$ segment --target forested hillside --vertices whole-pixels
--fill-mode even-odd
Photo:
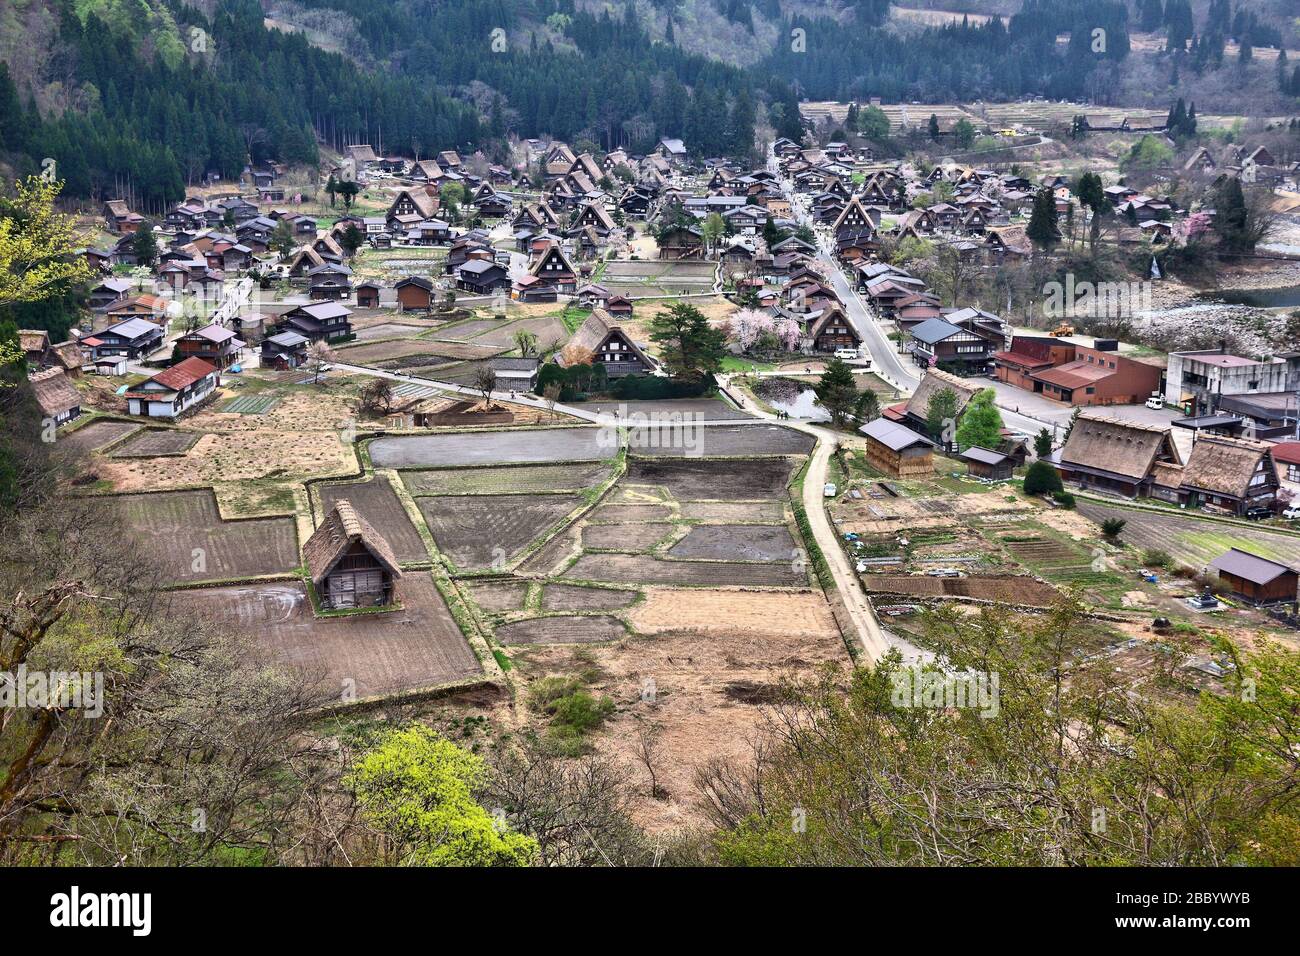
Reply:
[[[756,130],[798,136],[798,99],[917,101],[1005,100],[1029,95],[1166,105],[1184,85],[1196,82],[1197,102],[1207,106],[1207,85],[1244,91],[1281,112],[1300,95],[1300,68],[1250,62],[1251,46],[1285,39],[1270,17],[1222,0],[1193,8],[1189,0],[1027,0],[1006,19],[977,17],[899,31],[888,0],[836,0],[797,4],[787,0],[628,0],[597,6],[588,0],[197,0],[197,7],[174,0],[8,0],[1,9],[0,159],[21,174],[52,157],[71,197],[125,196],[146,212],[159,210],[208,172],[236,176],[247,161],[313,162],[319,147],[368,142],[389,152],[423,156],[445,148],[480,148],[502,160],[507,134],[587,140],[603,149],[648,150],[660,136],[683,137],[697,154],[741,156],[753,149]],[[1134,30],[1164,35],[1163,49],[1137,52],[1130,42]],[[1245,50],[1224,63],[1229,40]]]

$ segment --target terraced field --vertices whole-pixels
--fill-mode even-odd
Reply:
[[[1080,513],[1097,522],[1113,517],[1125,520],[1127,524],[1120,538],[1134,547],[1164,550],[1176,560],[1199,569],[1231,548],[1236,547],[1273,560],[1300,566],[1300,537],[1282,533],[1206,519],[1183,513],[1164,513],[1111,506],[1080,500],[1077,507]]]
[[[601,463],[584,464],[526,465],[497,468],[471,468],[408,470],[401,472],[402,480],[412,496],[447,495],[484,495],[546,493],[572,493],[594,487],[608,476],[608,467]]]
[[[427,561],[429,556],[423,540],[407,514],[399,498],[385,477],[378,476],[369,480],[319,486],[322,518],[341,498],[350,501],[357,513],[374,527],[389,543],[400,562]]]
[[[460,569],[479,570],[501,566],[515,557],[577,506],[581,499],[567,495],[478,495],[446,497],[420,497],[417,502],[438,548]]]

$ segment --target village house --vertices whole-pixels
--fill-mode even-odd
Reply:
[[[994,370],[997,380],[1030,391],[1041,391],[1043,385],[1032,378],[1033,373],[1072,362],[1076,356],[1076,344],[1071,341],[1052,337],[1015,335],[1012,340],[1010,349],[993,353]]]
[[[878,418],[859,428],[865,440],[864,449],[870,467],[894,478],[929,477],[934,475],[933,454],[935,443],[924,436],[896,422],[883,418]]]
[[[466,261],[459,269],[457,275],[457,286],[475,295],[489,295],[509,288],[511,283],[506,269],[490,259],[474,258]]]
[[[351,336],[352,330],[350,321],[351,311],[335,301],[297,307],[283,314],[279,323],[278,331],[293,331],[307,338],[310,342],[321,341],[333,342]]]
[[[987,369],[990,358],[1001,342],[1000,336],[996,340],[977,326],[959,327],[942,318],[929,318],[910,329],[907,348],[911,351],[915,364],[925,367],[936,363],[960,367],[964,374],[979,374]]]
[[[1189,507],[1240,517],[1271,514],[1276,506],[1279,481],[1270,443],[1210,434],[1198,434],[1185,466],[1168,465],[1156,471],[1151,496]]]
[[[283,370],[298,368],[307,361],[307,350],[310,342],[304,335],[290,331],[285,331],[266,337],[261,344],[261,364],[265,367],[271,367]]]
[[[327,262],[313,268],[307,273],[309,296],[312,300],[337,300],[349,297],[352,291],[351,280],[352,270],[347,266],[337,263]]]
[[[81,413],[81,401],[80,392],[62,368],[50,368],[30,375],[30,381],[34,397],[46,422],[53,422],[55,426],[61,425],[78,417]]]
[[[399,564],[389,544],[353,507],[348,499],[339,499],[303,547],[304,562],[318,603],[322,611],[386,606],[396,603],[396,581],[402,576]]]
[[[554,286],[562,294],[571,294],[577,290],[577,272],[557,244],[552,244],[540,254],[529,270],[531,274]]]
[[[1157,467],[1167,465],[1181,466],[1182,460],[1168,428],[1102,417],[1096,413],[1085,412],[1075,420],[1066,443],[1054,456],[1054,464],[1063,481],[1087,490],[1094,490],[1133,498],[1150,496]]]
[[[181,359],[194,357],[202,359],[219,369],[224,369],[237,362],[245,344],[234,332],[218,324],[214,323],[185,334],[177,339],[175,346],[177,356]]]
[[[861,345],[861,338],[842,310],[837,306],[828,306],[810,323],[806,335],[814,351],[827,353],[831,353],[841,349],[859,349]]]
[[[656,366],[655,362],[606,311],[596,308],[570,339],[568,345],[592,353],[592,363],[601,365],[610,379],[626,375],[652,372]],[[556,359],[557,363],[563,364],[562,352]]]
[[[1012,478],[1016,461],[1012,455],[979,446],[971,446],[962,451],[957,457],[966,464],[970,475],[990,481],[1005,480]]]
[[[354,288],[356,304],[359,309],[380,309],[381,284],[375,281],[368,280],[358,284]]]
[[[926,434],[932,439],[939,440],[944,436],[939,432],[931,433],[929,423],[930,402],[939,393],[945,390],[953,392],[955,403],[952,426],[955,427],[978,387],[940,369],[934,367],[927,369],[916,389],[906,402],[886,407],[882,412],[882,417],[901,423]]]
[[[220,370],[200,358],[188,358],[132,387],[124,396],[127,401],[129,414],[149,417],[174,419],[189,409],[212,396],[220,383]]]
[[[144,217],[131,211],[125,200],[110,200],[105,203],[103,214],[107,230],[112,233],[120,235],[131,235],[145,222]]]
[[[131,361],[135,361],[152,353],[162,346],[164,339],[164,331],[160,326],[140,318],[132,318],[114,324],[82,340],[83,347],[89,348],[93,358],[119,355]]]
[[[1165,382],[1164,396],[1166,404],[1185,409],[1189,416],[1212,414],[1220,410],[1221,399],[1226,396],[1260,396],[1277,393],[1294,392],[1300,385],[1300,353],[1287,353],[1262,361],[1229,353],[1225,345],[1217,349],[1176,352],[1169,353]]]
[[[1218,572],[1219,580],[1236,596],[1256,605],[1296,602],[1300,573],[1293,567],[1234,547],[1211,561],[1209,567]]]
[[[434,293],[433,283],[429,279],[419,276],[407,276],[397,281],[395,285],[398,304],[401,311],[430,311],[433,305]]]

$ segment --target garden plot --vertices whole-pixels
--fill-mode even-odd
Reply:
[[[1061,595],[1052,586],[1027,576],[1011,575],[984,575],[959,578],[942,578],[923,575],[888,574],[867,574],[860,577],[867,592],[901,594],[918,597],[966,597],[1002,603],[1043,606],[1050,606]]]
[[[584,527],[580,533],[583,549],[631,552],[640,552],[648,549],[672,532],[674,525],[665,523],[632,523],[628,524],[595,524]]]
[[[406,338],[344,346],[336,349],[338,362],[356,365],[380,366],[386,363],[418,364],[430,357],[449,362],[458,360],[481,359],[497,354],[503,350],[467,344],[441,342],[432,339]]]
[[[641,593],[634,590],[625,590],[558,584],[546,584],[542,596],[542,609],[550,611],[611,611],[625,608],[635,604]]]
[[[1104,505],[1079,499],[1078,512],[1099,524],[1107,518],[1120,518],[1127,522],[1120,539],[1137,547],[1163,550],[1174,559],[1198,570],[1231,548],[1236,547],[1269,559],[1296,565],[1300,556],[1300,537],[1207,519],[1184,513],[1171,514]]]
[[[509,320],[501,320],[489,318],[460,321],[447,325],[440,329],[431,337],[440,341],[455,342],[466,342],[476,336],[498,329],[505,328],[511,324]]]
[[[704,587],[753,586],[799,588],[808,587],[807,573],[792,562],[766,564],[711,561],[663,560],[646,556],[602,553],[583,555],[563,574],[563,578],[607,583],[681,585]]]
[[[372,525],[388,542],[398,560],[402,562],[426,561],[430,558],[425,544],[387,478],[378,475],[370,480],[318,486],[322,516],[330,511],[339,500],[346,499],[351,502],[358,515]]]
[[[377,468],[413,468],[423,466],[456,466],[521,463],[596,461],[612,457],[618,449],[610,447],[610,437],[605,430],[596,428],[540,428],[527,431],[466,432],[425,435],[383,437],[371,441],[369,448],[370,458]]]
[[[658,297],[679,294],[698,294],[712,291],[715,283],[716,265],[710,262],[641,261],[616,261],[608,264],[601,281],[609,290],[631,297]]]
[[[786,507],[782,501],[767,501],[732,503],[724,502],[705,502],[693,501],[683,503],[680,508],[680,514],[683,519],[712,522],[720,522],[736,524],[781,524],[786,520]]]
[[[566,495],[478,495],[480,496],[422,497],[416,500],[439,550],[460,569],[479,570],[501,566],[515,557],[577,507],[583,499]]]
[[[573,493],[594,487],[608,476],[610,470],[602,462],[589,464],[528,465],[499,468],[472,468],[409,470],[401,472],[401,479],[412,496],[547,493]]]
[[[667,505],[639,504],[611,504],[599,506],[592,511],[589,518],[590,522],[609,522],[613,523],[645,521],[659,521],[673,517],[673,510]]]
[[[529,586],[529,582],[525,580],[505,581],[465,582],[461,586],[467,588],[472,598],[482,610],[489,612],[501,612],[522,609]]]
[[[146,429],[124,441],[111,452],[111,458],[142,458],[184,455],[202,437],[201,433],[168,429]]]
[[[730,561],[788,562],[805,559],[802,552],[786,527],[782,525],[704,525],[691,528],[685,537],[668,550],[668,554],[675,558],[692,558]]]
[[[494,328],[487,329],[472,337],[472,344],[497,349],[515,349],[515,335],[520,332],[528,332],[536,336],[538,348],[543,351],[562,344],[568,340],[569,333],[562,320],[557,315],[495,324]]]
[[[105,503],[120,519],[124,532],[137,540],[144,554],[159,568],[164,580],[171,582],[192,582],[237,579],[292,572],[300,565],[294,519],[287,517],[222,521],[212,490],[194,490],[103,497]]]
[[[391,340],[418,337],[429,331],[432,326],[426,325],[415,325],[391,322],[384,322],[379,324],[360,327],[355,330],[356,342],[371,342],[383,340]]]
[[[624,482],[631,485],[647,485],[663,487],[677,500],[715,500],[734,502],[750,499],[784,499],[787,495],[786,488],[795,466],[794,462],[783,459],[759,459],[743,462],[732,460],[697,460],[665,461],[634,458],[629,460]]]
[[[627,634],[624,625],[615,617],[590,615],[586,616],[555,616],[535,618],[498,626],[495,630],[497,640],[504,645],[603,643],[617,640]]]
[[[220,406],[219,411],[247,415],[263,415],[270,411],[280,400],[274,393],[240,395],[230,399]]]
[[[764,423],[751,425],[685,426],[648,426],[631,429],[629,435],[629,450],[634,455],[650,457],[749,457],[759,455],[807,455],[815,445],[815,439],[810,435],[777,425]]]
[[[482,676],[482,667],[463,636],[428,574],[409,572],[396,584],[401,607],[393,611],[315,618],[302,583],[202,589],[177,593],[176,599],[218,621],[256,635],[259,642],[281,660],[317,682],[326,704],[338,702],[344,689],[354,689],[358,699],[421,690]]]
[[[58,454],[70,457],[80,457],[105,447],[140,429],[141,424],[114,420],[100,419],[89,423],[73,431],[56,434],[56,450]]]

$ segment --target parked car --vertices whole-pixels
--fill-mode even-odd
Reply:
[[[1163,396],[1157,392],[1149,396],[1145,403],[1147,408],[1155,410],[1160,410],[1164,408],[1164,403]]]
[[[1300,506],[1293,506],[1282,511],[1282,517],[1289,520],[1300,520]]]
[[[824,486],[824,497],[831,498],[835,497],[837,493],[837,486],[832,482],[827,482]]]
[[[1246,518],[1252,520],[1260,520],[1273,517],[1274,513],[1271,508],[1260,506],[1248,508],[1245,514]]]

